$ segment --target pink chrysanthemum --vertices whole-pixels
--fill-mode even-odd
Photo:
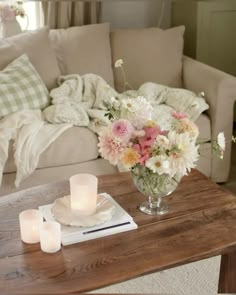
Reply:
[[[131,137],[133,132],[134,132],[134,128],[132,124],[128,121],[123,119],[122,119],[115,121],[112,125],[112,132],[115,137],[118,137],[127,142],[129,141]]]
[[[177,119],[182,119],[187,118],[187,114],[179,112],[174,111],[173,113],[172,111],[172,116]]]
[[[98,142],[99,151],[102,157],[110,162],[111,164],[116,165],[117,165],[121,155],[124,150],[125,146],[126,147],[124,142],[119,138],[114,136],[111,131],[110,129],[109,129],[102,132],[99,137],[99,144]]]

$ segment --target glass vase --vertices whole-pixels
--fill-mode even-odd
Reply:
[[[8,37],[21,33],[21,27],[15,17],[14,19],[8,20],[1,20],[0,23],[0,37],[4,38]]]
[[[171,178],[169,175],[165,174],[160,175],[151,171],[151,170],[144,166],[137,165],[131,169],[131,173],[133,181],[137,189],[146,196],[147,196],[148,200],[142,203],[139,208],[143,212],[150,215],[162,215],[168,213],[168,204],[162,198],[171,194],[177,187],[180,181],[180,177],[176,176]]]

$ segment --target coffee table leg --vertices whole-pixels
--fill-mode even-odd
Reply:
[[[232,252],[232,253],[225,254],[221,256],[221,263],[219,281],[218,289],[218,293],[236,293],[236,252]]]

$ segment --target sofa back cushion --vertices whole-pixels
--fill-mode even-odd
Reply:
[[[50,38],[57,57],[60,69],[63,75],[72,74],[77,74],[82,75],[88,73],[92,73],[102,76],[112,87],[114,84],[114,80],[113,76],[111,55],[110,38],[110,25],[106,23],[107,24],[99,24],[76,27],[71,27],[67,29],[63,29],[51,30],[50,34]]]
[[[23,54],[27,54],[31,62],[47,87],[50,90],[56,86],[56,79],[60,76],[60,72],[56,58],[55,54],[50,44],[49,38],[48,36],[49,32],[49,28],[43,28],[38,30],[29,32],[22,33],[18,35],[3,39],[0,39],[0,70],[4,69],[8,64]]]
[[[111,33],[111,43],[113,63],[113,66],[116,60],[123,59],[124,63],[123,67],[125,71],[127,80],[135,90],[145,82],[154,82],[165,85],[175,87],[182,87],[182,68],[183,46],[184,25],[166,30],[158,29],[160,28],[130,29],[117,30]],[[115,88],[120,92],[122,92],[124,88],[124,83],[121,69],[117,68],[116,70],[114,67]]]
[[[48,91],[46,87],[38,74],[26,55],[22,55],[15,60],[11,63],[2,71],[0,71],[0,118],[11,113],[24,109],[43,109],[49,105],[50,100]]]

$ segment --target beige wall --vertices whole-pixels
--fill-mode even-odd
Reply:
[[[139,28],[146,27],[157,26],[161,13],[162,1],[164,1],[165,5],[165,10],[161,27],[166,28],[170,27],[170,0],[124,0],[119,1],[119,0],[114,1],[110,0],[110,1],[103,1],[102,17],[102,21],[111,23],[113,28]]]

